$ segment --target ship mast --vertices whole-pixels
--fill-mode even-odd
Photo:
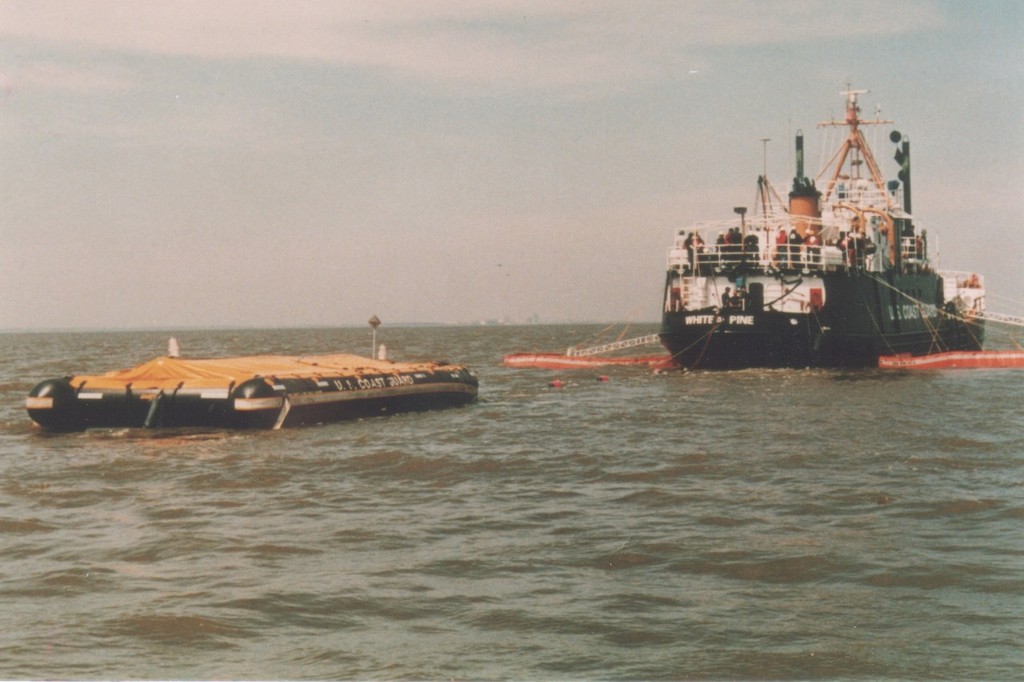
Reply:
[[[757,182],[758,188],[755,204],[760,210],[763,217],[766,218],[778,212],[786,213],[787,209],[785,203],[776,189],[767,176],[767,143],[771,141],[770,138],[761,138],[763,149],[763,173],[759,176]]]
[[[860,165],[866,166],[872,182],[878,190],[880,195],[886,197],[887,207],[891,202],[885,190],[885,181],[860,128],[863,125],[892,124],[891,120],[876,119],[872,120],[863,120],[859,118],[860,109],[857,103],[857,95],[869,92],[868,90],[849,90],[839,93],[847,97],[845,120],[839,121],[834,119],[817,123],[819,127],[834,126],[849,126],[849,134],[836,153],[823,169],[816,180],[820,180],[834,164],[834,169],[824,191],[824,201],[828,200],[835,189],[845,164],[849,157],[851,169],[850,181],[860,180]]]

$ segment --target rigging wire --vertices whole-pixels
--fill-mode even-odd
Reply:
[[[985,294],[985,298],[993,298],[1006,303],[1018,309],[1024,306],[1021,302],[1017,301],[1008,297],[997,294],[991,293],[986,290]]]
[[[910,301],[918,308],[919,314],[923,322],[932,335],[933,346],[938,348],[941,352],[943,345],[938,330],[932,326],[924,312],[924,308],[925,302],[918,299],[912,296],[908,293],[892,285],[876,275],[872,274],[871,277],[883,286],[896,292]],[[962,316],[951,312],[942,308],[936,308],[938,314],[960,322],[964,324],[966,329],[976,344],[982,345],[972,328],[973,321]]]
[[[875,328],[877,334],[885,344],[891,354],[895,354],[895,350],[890,343],[885,333],[881,329],[876,318],[872,312],[871,307],[865,302],[863,305],[867,312],[868,316]]]
[[[703,341],[704,345],[695,362],[688,368],[681,370],[686,373],[691,372],[697,367],[703,358],[710,344],[711,338],[717,328],[721,325],[721,321],[717,321],[705,334],[693,341],[693,342],[670,356],[670,361],[674,363],[677,358],[698,344]]]
[[[716,329],[721,325],[721,321],[715,323],[709,331],[705,334],[704,339],[705,343],[694,363],[686,370],[691,372],[699,365],[706,353],[710,344],[712,336]],[[697,343],[700,339],[689,346],[687,348],[691,347]],[[672,357],[674,359],[678,353]]]

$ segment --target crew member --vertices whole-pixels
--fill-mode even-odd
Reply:
[[[812,267],[820,265],[821,241],[816,231],[809,230],[806,237],[805,242],[808,263]]]
[[[790,232],[788,237],[789,247],[789,267],[795,269],[799,269],[801,265],[800,249],[803,239],[794,227]]]
[[[788,247],[788,239],[787,234],[784,228],[780,228],[775,238],[775,244],[776,244],[773,261],[777,267],[781,267],[787,259]]]

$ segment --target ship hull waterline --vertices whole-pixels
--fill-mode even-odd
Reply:
[[[902,277],[891,283],[879,280],[878,276],[835,274],[822,280],[828,303],[818,310],[787,312],[768,310],[730,310],[719,307],[703,310],[665,312],[659,336],[675,367],[685,369],[809,368],[876,368],[880,357],[893,355],[920,356],[949,351],[976,351],[982,348],[984,337],[984,321],[966,321],[944,313],[937,305],[926,311],[900,303],[901,290],[935,288],[937,279],[932,275]]]

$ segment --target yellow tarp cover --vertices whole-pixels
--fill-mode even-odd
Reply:
[[[77,387],[84,381],[86,389],[122,389],[131,384],[132,390],[161,389],[172,391],[177,388],[227,388],[231,383],[237,384],[258,376],[271,376],[279,378],[314,378],[320,376],[342,376],[372,374],[387,374],[405,371],[429,371],[437,368],[439,364],[430,362],[412,363],[399,363],[347,354],[309,356],[288,356],[266,355],[213,359],[192,359],[160,357],[133,368],[119,370],[100,375],[77,375],[71,378],[71,385]]]

